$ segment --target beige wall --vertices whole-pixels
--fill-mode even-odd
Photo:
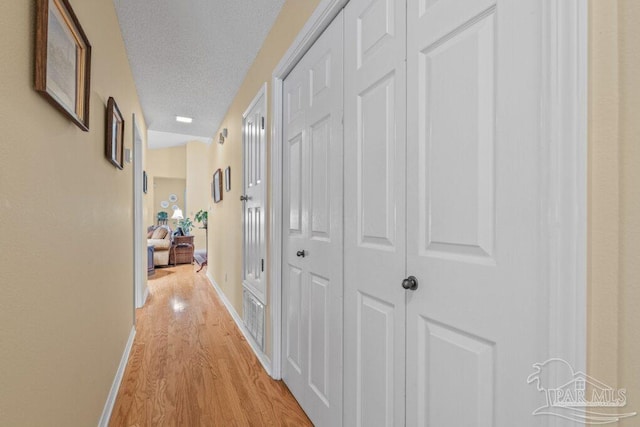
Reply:
[[[620,211],[621,226],[620,253],[620,295],[621,305],[620,334],[620,386],[628,388],[629,398],[629,407],[640,412],[640,2],[636,0],[625,0],[620,3],[619,13],[620,19],[620,37],[619,41],[620,61],[620,121],[620,194],[621,198]],[[639,425],[640,420],[636,419],[632,421],[627,421],[627,425]]]
[[[210,147],[210,175],[218,168],[223,170],[230,165],[232,174],[232,188],[230,192],[223,192],[223,201],[214,205],[210,214],[209,249],[209,272],[231,302],[238,313],[242,313],[242,205],[239,201],[239,197],[242,193],[242,114],[265,82],[269,83],[267,100],[270,109],[271,103],[271,78],[273,70],[319,2],[319,0],[301,1],[297,0],[287,0],[255,60],[247,74],[244,81],[214,137],[215,142],[222,128],[228,128],[228,137],[223,145],[214,142]],[[268,110],[266,135],[270,145],[270,126],[271,114]],[[270,341],[267,335],[267,351],[270,352]]]
[[[173,214],[173,206],[176,205],[183,211],[183,215],[186,215],[185,208],[186,180],[181,178],[170,178],[158,177],[156,176],[153,181],[154,193],[154,201],[153,206],[155,223],[157,223],[157,214],[161,211],[167,212],[168,218],[168,224],[172,230],[176,230],[177,226],[177,220],[171,219]],[[169,197],[171,195],[177,195],[177,202],[170,202]],[[169,208],[162,208],[160,203],[164,201],[169,202]]]
[[[619,156],[618,128],[617,1],[590,0],[589,116],[589,249],[589,316],[588,321],[589,343],[588,361],[591,374],[610,385],[617,384],[617,370],[618,338],[617,333],[618,323],[619,202],[618,179],[617,175]]]
[[[186,145],[179,146],[160,149],[150,149],[147,153],[147,165],[149,169],[147,172],[152,173],[156,176],[179,178],[186,178]]]
[[[194,243],[197,250],[205,250],[206,245],[205,238],[205,230],[201,229],[202,223],[196,223],[194,219],[195,213],[202,209],[208,211],[212,203],[211,198],[211,186],[212,176],[208,173],[209,161],[207,157],[210,146],[201,142],[193,141],[186,144],[186,175],[187,197],[187,208],[188,212],[184,212],[194,221],[194,228],[191,233],[194,237]]]
[[[590,0],[589,117],[590,170],[589,219],[589,319],[588,366],[590,374],[611,385],[627,389],[628,411],[640,411],[640,286],[640,21],[640,3],[636,0]],[[619,423],[625,426],[638,425],[638,417]]]
[[[97,424],[133,323],[133,266],[132,165],[127,164],[121,172],[105,159],[105,109],[109,95],[115,98],[125,119],[125,147],[132,148],[131,115],[136,113],[141,131],[147,135],[112,0],[72,0],[75,11],[93,47],[92,57],[90,131],[84,133],[33,90],[35,1],[4,1],[0,18],[0,119],[2,134],[0,146],[0,223],[12,225],[3,228],[0,244],[0,426],[89,426]]]
[[[148,192],[144,195],[145,209],[145,213],[144,222],[145,228],[152,224],[156,224],[156,211],[154,181],[155,177],[178,178],[186,179],[186,146],[179,146],[160,149],[148,149],[146,152],[146,170],[148,177]]]

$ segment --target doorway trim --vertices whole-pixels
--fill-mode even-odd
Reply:
[[[587,74],[588,9],[582,0],[543,0],[541,21],[543,32],[543,74],[541,78],[541,155],[539,160],[548,179],[540,188],[540,210],[547,222],[541,225],[540,238],[548,255],[545,264],[541,266],[540,280],[547,285],[544,291],[549,299],[549,309],[546,314],[549,340],[549,357],[563,357],[577,370],[586,371],[587,341],[586,319],[587,263]],[[322,0],[274,70],[272,76],[271,144],[269,148],[271,188],[269,231],[269,286],[272,346],[271,357],[271,377],[281,380],[282,330],[282,227],[283,209],[282,203],[283,107],[283,83],[285,78],[349,0]],[[564,420],[557,420],[559,426],[564,424]]]
[[[135,324],[135,310],[143,306],[146,300],[148,290],[146,280],[146,265],[143,261],[144,246],[143,245],[143,181],[143,164],[143,136],[139,128],[135,112],[132,116],[133,171],[133,225],[134,237],[133,241],[134,283],[134,326]]]
[[[548,254],[545,272],[549,301],[548,317],[549,357],[563,358],[572,364],[573,370],[587,372],[587,266],[588,126],[587,118],[588,96],[588,4],[581,0],[543,0],[542,5],[543,53],[542,57],[544,74],[541,79],[541,164],[547,181],[541,184],[541,218],[547,218],[540,237]],[[556,426],[572,425],[568,420],[558,420]]]

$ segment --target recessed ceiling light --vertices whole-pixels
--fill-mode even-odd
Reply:
[[[189,117],[180,116],[176,116],[176,120],[177,122],[188,123],[192,123],[193,119]]]

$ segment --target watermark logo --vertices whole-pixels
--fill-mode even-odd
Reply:
[[[636,412],[624,413],[618,410],[610,409],[605,412],[593,408],[623,408],[626,404],[626,389],[615,389],[591,377],[580,371],[576,372],[567,361],[557,358],[553,358],[541,363],[533,364],[534,371],[527,379],[528,384],[534,383],[539,391],[544,393],[546,400],[545,404],[533,411],[533,415],[550,415],[590,424],[607,424],[616,422],[624,418],[635,416]]]

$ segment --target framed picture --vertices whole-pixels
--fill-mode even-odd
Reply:
[[[107,157],[113,165],[120,169],[123,169],[124,141],[124,121],[121,113],[113,97],[108,98],[107,111],[106,140],[106,153]]]
[[[35,75],[35,88],[49,102],[71,120],[84,131],[89,131],[91,46],[76,16],[67,0],[37,0],[36,5]]]
[[[143,171],[143,193],[146,194],[147,194],[148,190],[148,177],[146,171]]]
[[[231,189],[231,170],[229,165],[225,170],[225,189],[228,193]]]
[[[221,169],[217,169],[213,176],[212,189],[212,197],[215,203],[221,202],[222,198],[222,174]]]

